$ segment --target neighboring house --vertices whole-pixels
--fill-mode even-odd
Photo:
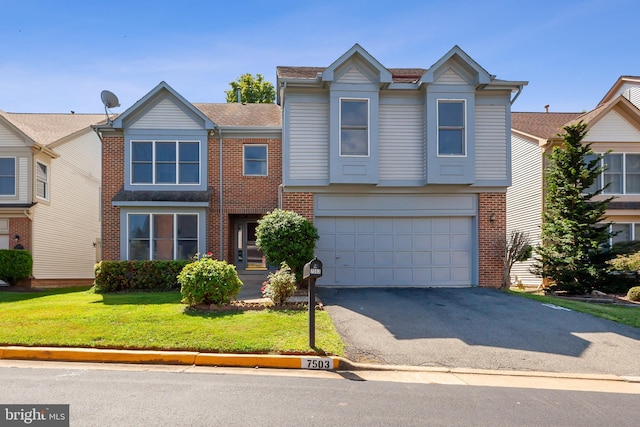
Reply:
[[[501,252],[496,248],[505,237],[506,206],[505,195],[511,180],[511,151],[509,134],[512,103],[527,82],[497,80],[458,47],[454,47],[429,68],[387,69],[357,43],[328,67],[277,67],[278,102],[283,108],[283,173],[282,206],[300,213],[313,220],[320,233],[316,254],[323,263],[323,275],[317,284],[328,286],[500,286],[502,267]]]
[[[610,203],[606,212],[607,220],[613,222],[612,231],[618,232],[611,243],[628,240],[640,240],[640,109],[640,77],[622,76],[594,109],[585,113],[540,113],[512,112],[513,182],[507,193],[507,231],[520,230],[528,233],[534,245],[540,243],[540,230],[544,205],[543,182],[545,158],[553,146],[562,142],[560,135],[564,126],[583,121],[588,124],[588,132],[583,141],[593,143],[591,147],[596,154],[613,150],[603,159],[607,169],[601,176],[598,185],[601,189],[606,182],[610,184],[601,197],[615,196],[615,200]],[[542,279],[533,275],[529,270],[533,263],[533,259],[515,264],[512,270],[512,281],[519,279],[524,284],[540,284]]]
[[[278,206],[279,186],[282,182],[281,109],[277,104],[192,104],[163,81],[117,118],[95,128],[102,139],[103,174],[102,179],[102,255],[104,260],[139,260],[184,259],[209,252],[216,258],[234,263],[239,270],[266,269],[264,257],[255,244],[255,228],[260,217]]]
[[[33,269],[31,285],[41,287],[92,283],[94,278],[94,265],[99,258],[100,242],[100,179],[101,173],[100,140],[90,126],[104,119],[104,115],[72,114],[35,114],[7,113],[0,110],[0,249],[23,248],[32,252]]]

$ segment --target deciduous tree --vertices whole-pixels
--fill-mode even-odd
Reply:
[[[275,90],[273,85],[269,82],[264,80],[264,77],[260,74],[256,74],[255,78],[250,73],[245,73],[239,77],[236,81],[230,82],[231,90],[225,91],[227,103],[241,102],[246,103],[273,103],[275,99]],[[238,100],[238,92],[240,92],[240,100]]]

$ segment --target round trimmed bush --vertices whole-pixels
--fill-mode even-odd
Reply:
[[[640,301],[640,286],[637,286],[630,288],[627,294],[627,298],[628,297],[630,301]]]
[[[193,306],[199,304],[214,304],[218,305],[227,303],[236,298],[243,284],[239,278],[234,265],[231,265],[224,261],[211,259],[207,255],[198,260],[193,262],[185,266],[177,277],[178,282],[181,286],[182,302]]]

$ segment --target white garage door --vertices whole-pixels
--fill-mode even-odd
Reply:
[[[333,286],[471,286],[473,271],[472,251],[472,218],[467,217],[317,217],[314,222],[318,229],[320,237],[316,246],[316,255],[323,263],[323,277],[318,281],[318,285]]]

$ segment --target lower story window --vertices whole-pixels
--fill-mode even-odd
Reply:
[[[616,233],[611,239],[611,244],[629,241],[640,240],[640,223],[615,223],[610,225],[610,232]]]
[[[128,214],[128,260],[162,260],[189,259],[198,252],[198,214],[153,213]]]

